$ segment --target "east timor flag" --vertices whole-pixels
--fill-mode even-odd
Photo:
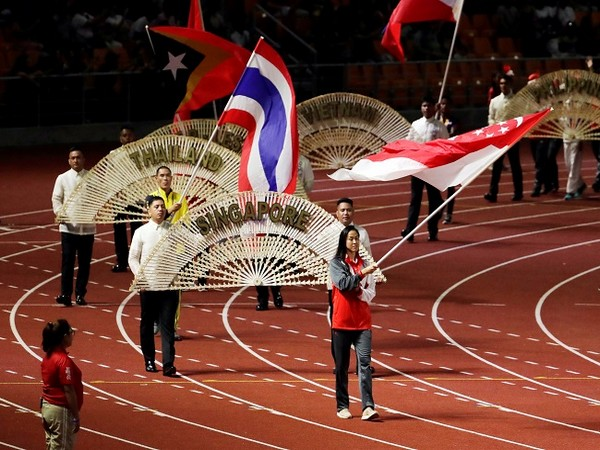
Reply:
[[[250,55],[249,51],[233,43],[208,32],[184,27],[154,27],[149,29],[160,36],[153,40],[159,67],[173,82],[175,92],[179,92],[183,97],[175,112],[182,121],[190,118],[191,112],[214,100],[231,94],[243,72]]]

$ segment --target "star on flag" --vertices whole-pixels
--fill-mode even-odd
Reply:
[[[174,80],[178,79],[177,78],[177,70],[184,69],[189,69],[183,64],[182,60],[186,55],[186,53],[183,53],[175,57],[171,52],[168,52],[168,57],[169,61],[167,65],[163,69],[163,71],[171,71]]]
[[[446,139],[438,139],[421,144],[406,140],[395,141],[383,147],[382,151],[359,160],[352,169],[341,169],[328,176],[339,181],[353,180],[360,181],[388,181],[411,175],[415,176],[443,191],[448,187],[468,183],[487,166],[491,164],[540,122],[551,111],[548,109],[537,113],[513,119]]]

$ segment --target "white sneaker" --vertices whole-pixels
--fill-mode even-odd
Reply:
[[[343,408],[337,412],[337,417],[341,418],[342,419],[350,419],[353,417],[348,408]]]
[[[379,414],[373,408],[369,407],[365,408],[362,414],[361,420],[366,421],[375,419],[379,417]]]

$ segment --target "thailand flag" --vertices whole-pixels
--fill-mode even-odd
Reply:
[[[239,191],[282,192],[293,194],[296,187],[298,156],[298,139],[295,94],[290,75],[281,57],[261,38],[247,64],[246,68],[225,109],[219,120],[219,125],[226,123],[234,123],[247,129],[248,135],[242,149],[238,187]]]
[[[378,181],[388,181],[411,175],[417,177],[441,190],[445,190],[450,186],[465,185],[469,183],[487,167],[503,154],[550,113],[551,108],[537,113],[512,119],[446,139],[439,139],[420,144],[407,140],[399,140],[386,145],[381,152],[358,161],[352,169],[341,169],[329,176],[335,180]]]

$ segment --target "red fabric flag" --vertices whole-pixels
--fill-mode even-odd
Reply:
[[[188,28],[196,29],[197,30],[204,31],[204,25],[201,6],[200,1],[202,0],[190,0],[190,5],[188,21]]]
[[[463,0],[401,0],[393,12],[385,31],[381,42],[382,46],[399,61],[405,62],[404,52],[402,48],[400,40],[401,36],[401,24],[408,23],[430,21],[457,21],[462,9]]]
[[[167,38],[162,44],[156,46],[157,56],[162,67],[174,84],[184,85],[185,94],[176,110],[176,117],[182,120],[188,120],[191,116],[191,112],[214,100],[232,94],[250,56],[249,51],[233,43],[208,32],[180,27],[154,27],[149,30]]]
[[[348,180],[365,181],[387,181],[413,175],[441,190],[462,184],[467,184],[483,170],[491,164],[540,122],[551,110],[549,109],[540,112],[512,119],[447,139],[439,139],[421,144],[406,140],[400,140],[386,145],[381,152],[362,159],[351,169],[341,169],[329,176],[335,180],[342,181]]]
[[[219,125],[231,122],[246,128],[249,132],[242,149],[238,187],[239,191],[266,191],[295,193],[299,152],[298,147],[297,114],[294,87],[285,63],[275,50],[261,38],[228,104],[219,121]]]

